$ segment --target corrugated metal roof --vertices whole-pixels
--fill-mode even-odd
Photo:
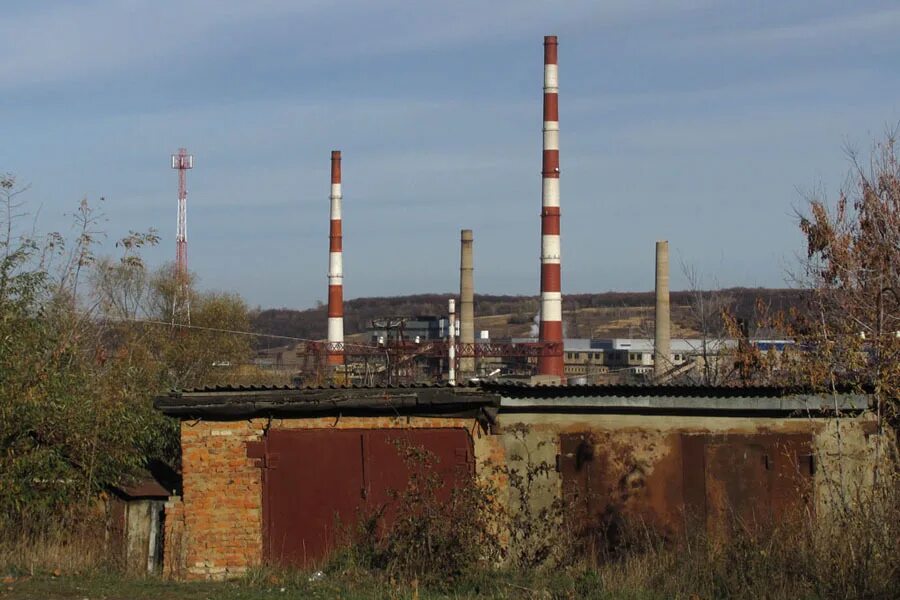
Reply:
[[[204,393],[266,392],[291,391],[301,392],[306,391],[355,390],[402,389],[473,388],[479,387],[478,383],[469,382],[452,386],[444,382],[438,383],[387,384],[367,385],[306,385],[302,386],[284,385],[227,385],[207,386],[170,391],[169,395],[184,395]]]
[[[447,413],[476,410],[484,406],[499,406],[499,395],[470,384],[457,386],[423,385],[361,386],[323,386],[303,387],[281,386],[212,386],[181,391],[173,391],[154,400],[155,407],[170,416],[211,416],[236,417],[266,414],[302,414],[306,415],[353,412],[398,414],[402,412],[410,413],[435,412]]]
[[[362,386],[212,386],[172,392],[155,400],[156,407],[166,414],[177,416],[235,417],[262,414],[315,414],[356,412],[365,413],[406,413],[471,411],[490,406],[512,411],[576,411],[637,412],[679,414],[703,412],[714,414],[808,414],[812,411],[823,413],[838,411],[858,412],[868,407],[869,396],[842,389],[837,396],[817,394],[809,390],[774,386],[724,386],[637,384],[602,384],[560,385],[502,381],[482,381],[450,386],[445,383]]]
[[[481,390],[492,393],[518,397],[646,396],[650,395],[704,397],[781,397],[790,395],[815,393],[811,389],[799,387],[729,384],[724,385],[636,383],[614,384],[558,384],[503,380],[489,381],[464,382],[451,387],[447,382],[429,383],[360,385],[309,385],[303,386],[279,385],[228,385],[208,386],[170,391],[169,397],[202,394],[216,394],[286,392],[306,393],[335,391],[414,390],[444,389],[449,390]],[[857,390],[847,388],[836,390],[842,394],[853,393]]]
[[[721,386],[638,384],[622,385],[533,385],[513,383],[485,383],[482,387],[483,391],[497,393],[501,399],[501,413],[522,411],[609,412],[661,414],[761,415],[808,416],[812,414],[857,413],[869,408],[870,396],[846,389],[836,395],[815,393],[807,389],[767,386]]]
[[[706,385],[690,385],[643,383],[613,384],[568,384],[564,385],[544,384],[535,385],[522,382],[497,381],[499,382],[481,382],[480,388],[506,396],[519,397],[553,397],[568,396],[573,397],[596,396],[651,396],[728,397],[732,398],[745,397],[780,397],[802,393],[808,395],[811,391],[807,389],[776,386]]]

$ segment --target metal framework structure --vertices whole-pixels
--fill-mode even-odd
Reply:
[[[178,170],[178,205],[176,235],[176,271],[182,282],[186,281],[188,272],[187,253],[187,206],[186,171],[193,168],[193,158],[185,148],[179,148],[178,152],[171,157],[171,168]]]
[[[525,370],[532,371],[541,359],[562,353],[562,343],[551,342],[495,343],[454,343],[451,350],[451,342],[444,340],[431,340],[422,342],[400,339],[391,339],[382,344],[374,345],[350,343],[306,342],[297,353],[304,355],[308,373],[312,375],[316,383],[321,384],[327,381],[327,357],[337,354],[343,355],[349,370],[355,365],[361,369],[365,384],[383,383],[388,384],[414,383],[418,361],[431,361],[441,365],[455,354],[455,360],[470,358],[474,360],[502,358],[519,362]],[[440,365],[432,375],[432,379],[443,374],[445,370]]]

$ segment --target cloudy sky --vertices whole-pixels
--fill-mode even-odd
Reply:
[[[538,293],[542,56],[542,35],[560,37],[561,185],[564,292],[652,289],[655,239],[671,240],[674,289],[687,285],[677,265],[688,263],[717,285],[780,286],[801,245],[793,216],[805,190],[821,188],[833,195],[847,177],[846,146],[862,149],[900,120],[900,8],[895,1],[607,0],[302,1],[4,0],[0,23],[0,169],[31,185],[28,196],[44,230],[62,229],[80,198],[103,198],[110,241],[132,229],[158,228],[163,242],[147,254],[152,265],[173,259],[177,192],[168,156],[182,145],[195,155],[195,169],[189,173],[189,258],[204,287],[239,291],[253,305],[305,308],[326,297],[329,154],[333,148],[344,152],[345,297],[451,291],[457,286],[459,229],[475,229],[476,290],[483,293]]]

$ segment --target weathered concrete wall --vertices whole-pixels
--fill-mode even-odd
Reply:
[[[855,419],[832,419],[820,422],[814,450],[818,466],[816,476],[817,507],[823,513],[835,506],[863,499],[866,491],[872,488],[877,465],[883,473],[894,467],[889,465],[890,457],[887,451],[895,442],[889,431],[878,433],[877,422],[871,414]]]
[[[266,429],[370,429],[393,428],[466,428],[474,441],[476,465],[502,456],[498,438],[486,435],[474,418],[433,418],[405,417],[331,417],[300,419],[253,419],[233,422],[185,421],[181,429],[183,480],[183,497],[170,499],[166,507],[165,573],[172,577],[192,579],[219,579],[237,576],[263,561],[262,471],[247,454],[247,443],[262,441]]]
[[[815,466],[812,478],[815,511],[827,511],[839,489],[848,494],[871,482],[873,460],[872,419],[867,414],[856,418],[826,419],[672,416],[595,414],[501,413],[499,429],[510,468],[524,472],[528,461],[553,465],[561,452],[560,437],[569,434],[588,434],[593,442],[593,455],[603,480],[599,487],[615,512],[625,519],[637,520],[664,533],[681,531],[685,517],[683,504],[692,491],[686,489],[682,443],[685,435],[710,436],[717,440],[757,438],[771,441],[783,438],[792,442],[810,435]],[[532,497],[534,511],[547,506],[562,495],[562,478],[556,469],[547,469],[543,481],[534,486]],[[515,508],[516,494],[511,492],[511,508]]]

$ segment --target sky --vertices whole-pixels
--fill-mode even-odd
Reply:
[[[683,270],[694,269],[707,286],[783,286],[803,247],[795,215],[810,191],[835,197],[849,175],[848,148],[864,151],[900,120],[900,6],[895,1],[791,0],[632,0],[276,1],[3,0],[0,23],[0,171],[16,175],[42,231],[66,230],[81,198],[102,203],[107,253],[128,230],[158,229],[162,243],[144,254],[151,266],[174,260],[178,177],[168,157],[183,145],[195,156],[188,178],[188,256],[203,289],[238,291],[252,306],[306,308],[327,297],[330,150],[343,150],[345,298],[458,290],[459,230],[474,229],[476,292],[494,294],[539,293],[542,36],[559,35],[562,250],[563,293],[652,290],[656,239],[670,240],[673,290],[689,286]]]

